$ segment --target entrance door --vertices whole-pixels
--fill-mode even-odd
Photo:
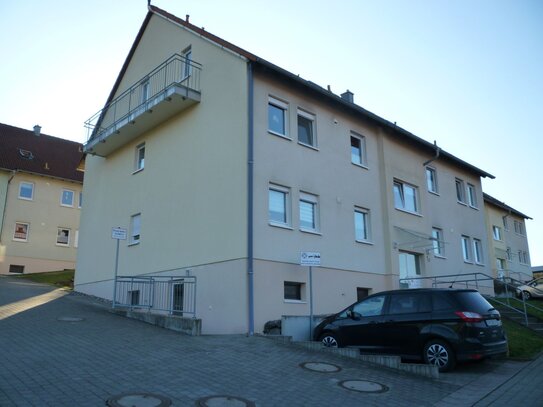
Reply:
[[[420,277],[421,274],[420,269],[420,255],[407,252],[399,252],[399,272],[400,280],[411,278]],[[421,287],[421,280],[411,280],[409,281],[400,281],[400,288],[417,288]]]
[[[184,297],[184,284],[182,283],[174,283],[173,288],[173,310],[174,314],[182,315],[183,313]]]

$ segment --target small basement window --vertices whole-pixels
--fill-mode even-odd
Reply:
[[[18,265],[10,264],[9,269],[9,273],[23,274],[24,272],[24,265]]]
[[[303,283],[297,282],[293,282],[285,281],[284,284],[284,299],[287,300],[301,301],[302,299],[302,289]]]

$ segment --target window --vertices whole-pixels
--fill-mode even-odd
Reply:
[[[278,100],[270,97],[268,103],[268,131],[275,134],[283,136],[287,136],[286,114],[288,109],[288,104]]]
[[[356,165],[365,166],[367,165],[366,160],[366,154],[365,137],[351,133],[350,139],[351,147],[351,162]]]
[[[502,217],[503,221],[504,230],[507,231],[509,230],[508,219],[507,220],[507,215]]]
[[[22,223],[19,222],[15,223],[15,228],[13,238],[13,240],[17,241],[21,241],[25,242],[28,241],[29,224],[27,223]]]
[[[465,262],[471,262],[471,261],[470,238],[467,236],[462,236],[461,239],[463,258]]]
[[[130,300],[130,304],[131,306],[135,306],[139,305],[140,301],[140,290],[129,290],[128,293],[128,297]]]
[[[511,247],[507,247],[506,252],[506,256],[508,261],[512,261],[512,251]]]
[[[192,52],[190,47],[184,50],[183,52],[184,62],[183,72],[183,76],[182,80],[188,77],[192,74]]]
[[[426,167],[426,173],[427,187],[428,191],[434,193],[438,194],[437,174],[435,169],[431,167]]]
[[[83,197],[82,192],[79,192],[78,208],[81,208],[82,207]]]
[[[370,230],[369,215],[369,211],[365,209],[361,208],[355,208],[354,215],[355,233],[355,237],[356,241],[360,242],[364,242],[370,241]]]
[[[150,95],[150,83],[149,78],[147,78],[141,82],[141,86],[140,103],[144,103],[145,102],[149,99]]]
[[[315,134],[314,128],[315,116],[302,110],[298,109],[298,139],[299,143],[309,146],[316,147],[316,143]]]
[[[529,264],[528,253],[525,251],[519,250],[518,253],[519,258],[519,262],[522,264]]]
[[[270,185],[269,190],[269,221],[271,224],[287,226],[290,225],[290,203],[290,193],[288,188],[283,187],[276,185]]]
[[[10,264],[9,269],[9,273],[15,273],[20,274],[24,273],[24,265],[16,265]]]
[[[361,287],[357,287],[356,289],[357,293],[357,301],[360,301],[366,298],[370,295],[370,288]]]
[[[415,213],[418,211],[417,200],[417,187],[398,181],[394,181],[394,195],[395,205],[396,209],[404,210],[410,212]]]
[[[421,275],[420,262],[420,255],[412,253],[406,252],[399,252],[398,258],[399,264],[399,268],[400,288],[420,288],[420,280],[408,280],[414,278],[415,278]]]
[[[474,185],[468,183],[467,185],[468,205],[474,208],[477,208],[477,203],[476,190]]]
[[[306,231],[311,231],[315,232],[319,230],[318,217],[318,198],[314,195],[309,194],[300,192],[300,197],[299,203],[300,219],[300,229]]]
[[[352,311],[359,314],[364,317],[375,316],[382,314],[383,307],[385,300],[385,295],[380,295],[382,296],[377,296],[366,299],[361,302],[354,305]]]
[[[302,299],[302,289],[303,283],[285,281],[284,284],[284,299],[287,300],[301,301]]]
[[[409,314],[425,312],[432,312],[431,300],[431,296],[420,293],[415,293],[413,294],[399,294],[390,296],[389,314]]]
[[[141,144],[136,147],[135,166],[135,173],[144,169],[145,161],[145,143]]]
[[[494,225],[492,231],[493,229],[493,236],[494,240],[501,241],[502,239],[502,235],[501,228],[497,226]]]
[[[514,223],[515,233],[522,235],[524,235],[524,230],[522,222],[515,220]]]
[[[497,258],[496,261],[497,270],[505,270],[505,260],[500,258]]]
[[[17,196],[21,199],[29,200],[33,200],[33,196],[34,184],[29,182],[21,182],[19,186],[19,196]]]
[[[443,257],[444,255],[444,251],[443,234],[442,229],[437,228],[433,228],[432,231],[432,240],[434,255],[437,256]]]
[[[474,257],[476,263],[479,264],[483,264],[483,253],[482,244],[481,240],[477,239],[473,239]]]
[[[134,214],[136,215],[131,216],[130,225],[130,235],[129,244],[136,244],[140,242],[141,217],[141,214]]]
[[[466,203],[464,181],[457,178],[455,181],[456,183],[456,191],[457,201],[460,203]]]
[[[74,191],[66,189],[63,189],[61,195],[61,205],[64,206],[73,207],[74,205]]]
[[[69,246],[70,242],[70,229],[64,228],[60,228],[60,226],[57,230],[57,242],[56,240],[57,245],[65,246]]]

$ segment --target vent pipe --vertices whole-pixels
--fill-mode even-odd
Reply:
[[[347,90],[339,96],[341,96],[341,98],[350,103],[354,103],[354,95],[351,91]]]

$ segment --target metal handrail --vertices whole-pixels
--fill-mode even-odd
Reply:
[[[84,125],[87,130],[87,143],[100,138],[100,136],[119,123],[129,122],[131,117],[134,113],[148,105],[172,86],[176,85],[188,90],[200,92],[200,73],[202,69],[202,65],[178,54],[174,54],[106,105],[86,121]]]

